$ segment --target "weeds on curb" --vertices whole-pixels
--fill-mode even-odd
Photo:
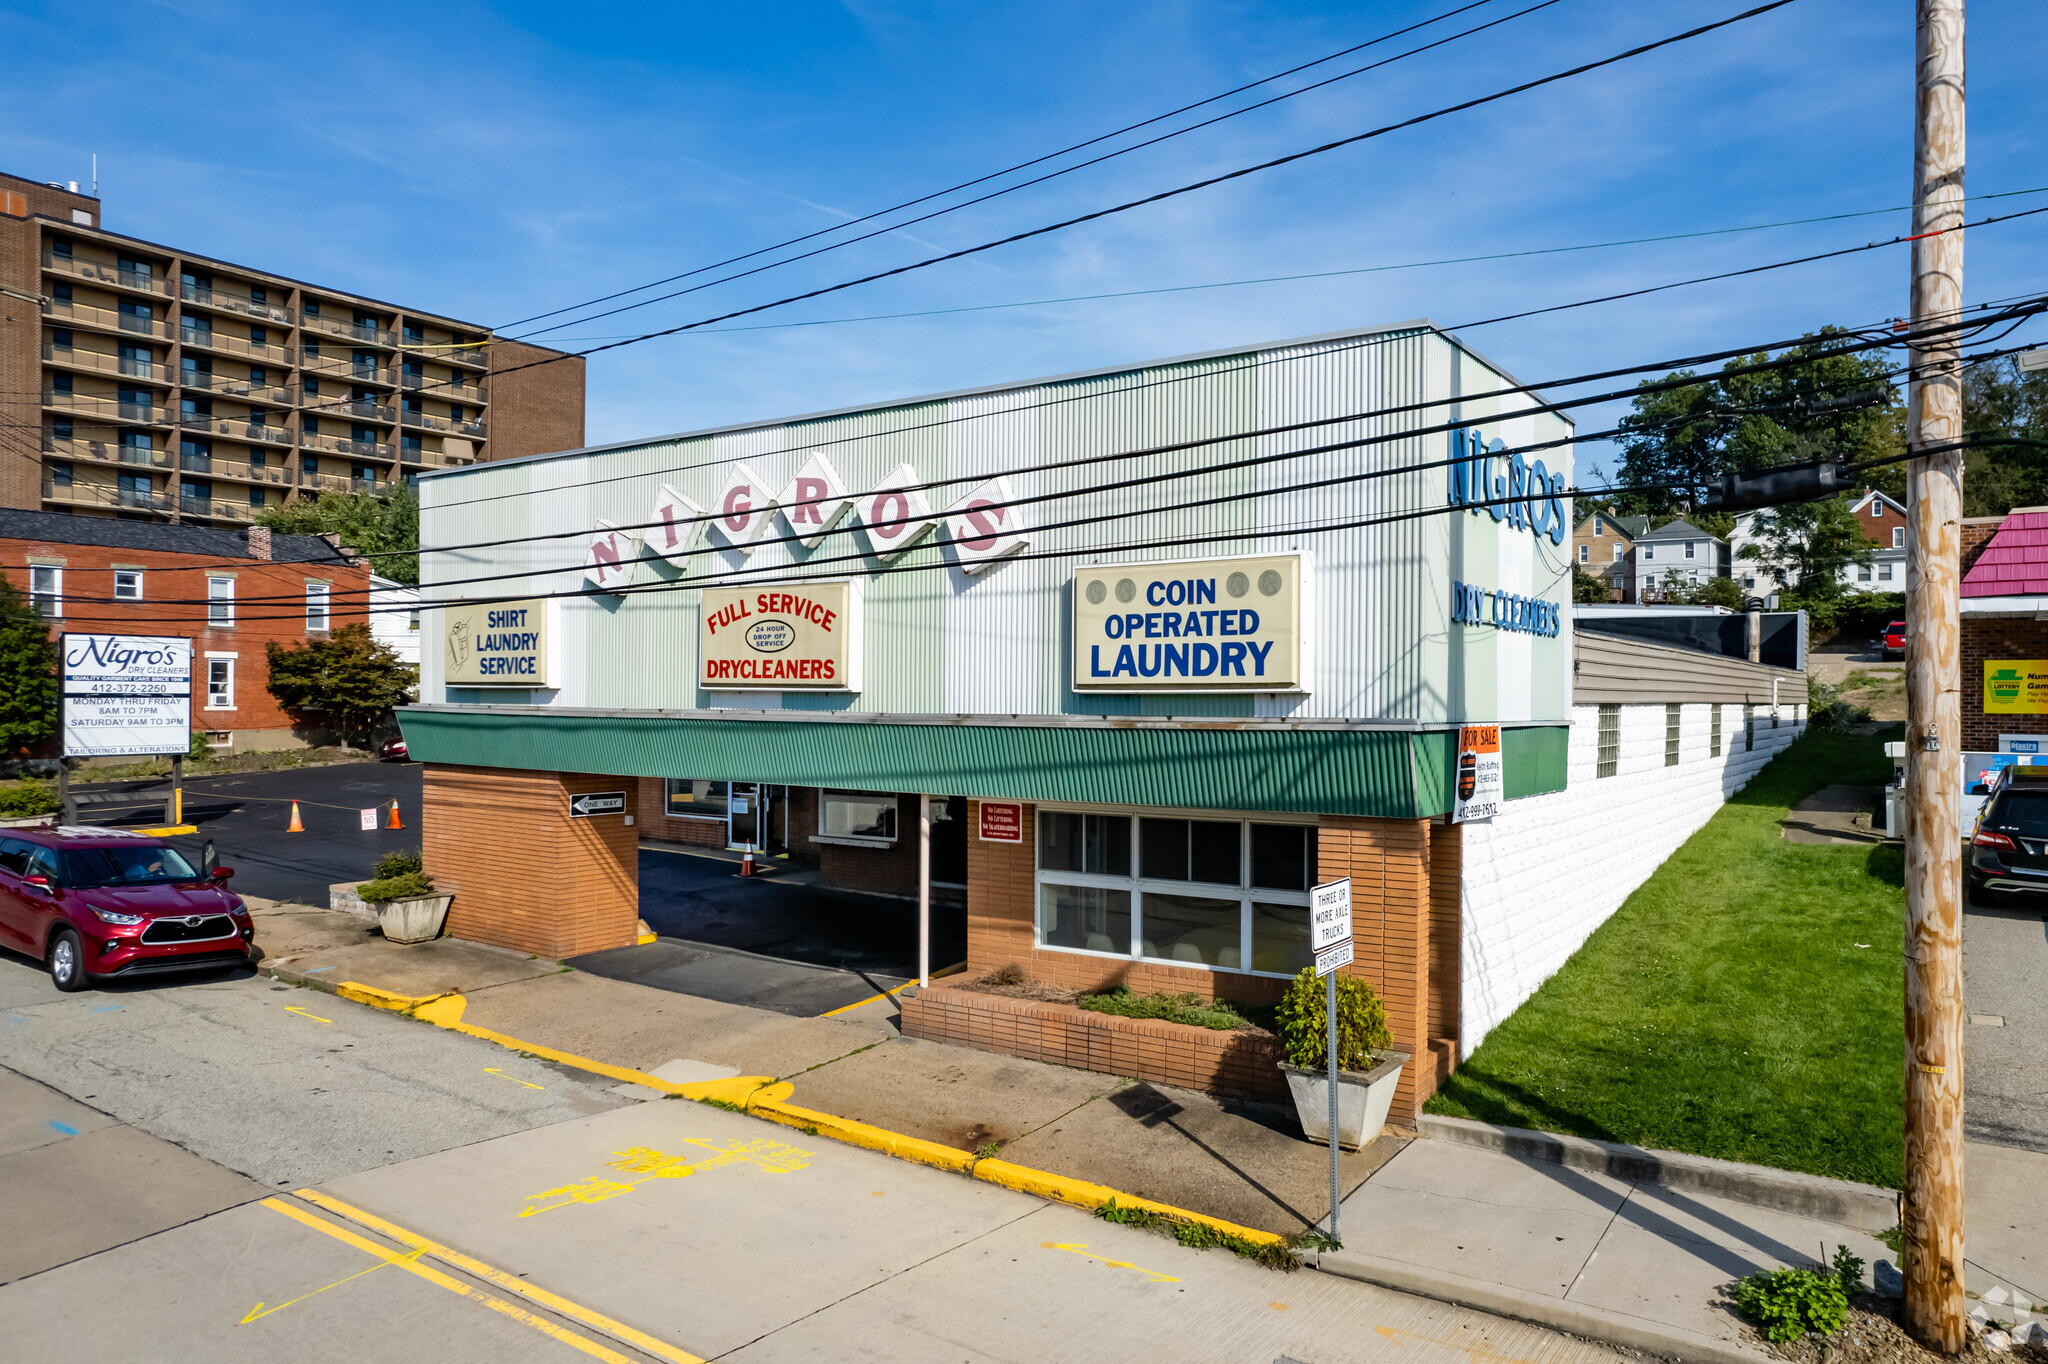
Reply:
[[[1002,1143],[991,1141],[975,1149],[974,1154],[978,1159],[992,1159],[998,1156],[1002,1148]]]
[[[745,1115],[747,1111],[744,1105],[715,1097],[703,1097],[696,1101],[700,1103],[727,1111]]]
[[[1905,1248],[1902,1223],[1896,1223],[1889,1229],[1877,1234],[1876,1238],[1890,1249],[1894,1255],[1903,1257]]]
[[[1258,1243],[1220,1230],[1206,1223],[1180,1219],[1144,1208],[1119,1206],[1114,1198],[1094,1211],[1097,1217],[1111,1223],[1153,1230],[1170,1235],[1180,1244],[1192,1249],[1224,1248],[1241,1257],[1283,1273],[1299,1269],[1299,1263],[1285,1243]]]
[[[819,1135],[819,1128],[814,1124],[805,1124],[798,1127],[798,1131],[804,1135],[813,1136]]]
[[[1864,1262],[1843,1246],[1837,1246],[1832,1265],[1756,1272],[1736,1282],[1732,1293],[1737,1312],[1757,1325],[1772,1343],[1787,1343],[1810,1331],[1826,1337],[1841,1329],[1852,1295],[1860,1290]]]

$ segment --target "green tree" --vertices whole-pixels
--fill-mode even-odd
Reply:
[[[1575,564],[1572,569],[1572,600],[1576,603],[1606,603],[1613,599],[1607,580],[1587,573]]]
[[[313,500],[292,500],[259,514],[258,523],[282,534],[339,534],[342,545],[372,556],[371,565],[373,573],[410,586],[418,584],[419,510],[417,495],[409,485],[400,484],[380,493],[323,493]]]
[[[57,732],[59,693],[57,678],[58,646],[50,635],[49,622],[9,584],[0,578],[0,753],[18,755]]]
[[[345,749],[353,737],[368,737],[393,708],[409,698],[416,672],[389,648],[374,639],[366,623],[341,626],[326,640],[310,640],[296,646],[274,641],[266,644],[269,673],[268,690],[295,719],[329,725],[339,733]]]
[[[2022,372],[2013,356],[1966,370],[1964,384],[1964,426],[1967,435],[1995,435],[2048,441],[2048,371]],[[1964,484],[1965,516],[1999,516],[2017,506],[2038,506],[2048,501],[2048,447],[2012,445],[1966,451]]]
[[[1744,597],[1741,589],[1732,578],[1715,576],[1696,586],[1679,585],[1668,591],[1669,600],[1677,604],[1718,606],[1739,610],[1743,607]]]
[[[1870,564],[1876,548],[1843,498],[1836,497],[1771,509],[1758,515],[1754,528],[1757,543],[1743,548],[1743,558],[1761,563],[1807,602],[1832,601],[1845,593],[1840,571],[1851,564]]]

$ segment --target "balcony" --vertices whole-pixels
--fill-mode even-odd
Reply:
[[[46,341],[42,348],[42,357],[46,362],[72,369],[135,378],[155,383],[168,384],[167,369],[148,359],[131,359],[114,354],[75,347],[58,347]]]
[[[169,499],[161,492],[123,489],[114,484],[86,483],[57,484],[53,478],[45,477],[41,494],[45,500],[74,505],[120,508],[168,512],[170,508]]]
[[[180,282],[179,296],[184,302],[211,309],[237,314],[261,322],[271,322],[290,327],[293,321],[292,310],[274,303],[253,301],[247,296],[220,292],[211,288]]]
[[[367,399],[354,399],[345,403],[338,403],[333,405],[321,404],[315,415],[326,415],[331,413],[337,416],[343,415],[386,423],[395,422],[397,414],[394,408]]]
[[[396,337],[394,332],[380,328],[372,324],[360,324],[339,318],[330,318],[302,312],[299,325],[306,334],[344,338],[355,344],[364,344],[395,349]]]
[[[421,375],[406,373],[401,375],[400,383],[407,391],[422,392],[437,399],[455,402],[482,405],[487,401],[484,388],[480,385],[464,382],[462,376],[456,376],[451,380],[431,379]]]
[[[46,271],[96,283],[166,297],[171,295],[170,281],[165,277],[121,268],[116,264],[58,256],[47,250],[42,253],[42,266]]]
[[[388,488],[390,483],[371,480],[359,480],[345,476],[325,474],[302,475],[299,486],[303,488],[344,493],[374,493],[381,488]]]
[[[43,306],[44,317],[56,320],[61,320],[73,327],[86,327],[165,339],[170,335],[167,323],[155,318],[143,318],[94,305],[74,302],[53,301]]]
[[[447,362],[481,369],[488,367],[489,361],[487,347],[477,346],[436,352],[436,358]]]
[[[181,517],[188,518],[197,517],[251,523],[260,510],[247,505],[213,499],[190,498],[181,496],[178,500],[178,507]]]
[[[45,429],[41,445],[44,452],[58,456],[101,464],[166,469],[171,468],[171,453],[167,450],[143,449],[122,445],[114,440],[85,437],[62,438]]]
[[[362,442],[336,435],[315,434],[303,436],[300,443],[302,449],[386,462],[392,459],[392,445],[379,442]]]
[[[235,379],[229,376],[185,369],[180,375],[182,386],[188,390],[201,390],[216,394],[287,407],[293,405],[292,391],[282,384],[259,384],[247,379]]]
[[[447,433],[473,439],[485,439],[487,425],[482,421],[457,421],[407,409],[402,415],[403,424],[408,427]]]
[[[115,396],[54,390],[46,390],[43,395],[43,406],[50,409],[107,420],[163,426],[173,424],[169,409],[156,404],[144,404],[122,401]]]
[[[288,468],[283,465],[271,465],[255,466],[243,461],[217,456],[181,454],[178,461],[181,472],[211,478],[226,478],[253,483],[289,487],[293,481]]]
[[[288,428],[273,425],[249,423],[246,418],[194,414],[181,414],[176,425],[184,429],[207,432],[254,444],[289,447],[295,443],[295,433]]]
[[[178,339],[181,345],[215,352],[240,355],[284,366],[290,365],[291,351],[285,346],[267,343],[258,343],[209,329],[180,326]]]
[[[409,465],[432,467],[461,467],[476,463],[474,454],[454,454],[444,451],[422,450],[402,450],[401,455],[403,462]]]

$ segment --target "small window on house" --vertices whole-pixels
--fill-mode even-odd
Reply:
[[[234,622],[235,579],[226,577],[209,577],[207,582],[208,612],[208,626],[227,626]]]
[[[1579,562],[1583,564],[1590,562],[1590,545],[1583,543],[1579,545]]]
[[[59,617],[62,613],[62,568],[50,565],[30,565],[30,598],[32,607],[47,617]]]
[[[1858,566],[1857,571],[1857,581],[1862,582],[1868,582],[1873,580],[1872,565],[1866,563]]]
[[[1873,519],[1877,519],[1881,518],[1885,506],[1880,498],[1872,498],[1870,505],[1870,514]]]
[[[207,663],[207,709],[234,709],[234,659],[208,658]]]
[[[720,781],[669,778],[664,780],[665,813],[671,817],[701,817],[725,820],[728,812],[728,782]]]
[[[141,570],[116,570],[113,575],[113,595],[117,601],[143,601],[144,576]]]
[[[1611,777],[1617,774],[1620,742],[1619,727],[1620,706],[1616,704],[1601,704],[1598,713],[1598,739],[1596,777]]]
[[[1604,537],[1604,523],[1596,517],[1593,529],[1593,535],[1596,537]]]
[[[1682,709],[1680,703],[1667,703],[1665,707],[1665,766],[1678,766],[1680,756]]]
[[[1645,544],[1641,546],[1642,552],[1642,557],[1646,560],[1654,560],[1655,544]]]
[[[1613,548],[1613,560],[1618,563],[1623,561],[1625,557],[1625,547],[1621,544],[1617,543]]]
[[[1689,541],[1685,543],[1685,558],[1689,560],[1696,558],[1696,554],[1697,542]]]
[[[306,612],[306,628],[309,633],[329,630],[329,611],[331,591],[329,584],[308,581],[305,590]]]
[[[1722,757],[1722,704],[1715,703],[1710,706],[1710,757]]]
[[[1905,527],[1894,527],[1892,531],[1892,549],[1905,549]]]
[[[853,791],[826,789],[820,794],[819,832],[821,836],[888,840],[893,841],[898,837],[897,796]]]
[[[1889,562],[1878,565],[1878,580],[1888,582],[1894,581],[1894,565]]]

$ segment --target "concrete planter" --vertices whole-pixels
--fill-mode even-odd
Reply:
[[[57,824],[58,816],[55,812],[42,815],[0,818],[0,828],[30,828],[53,827]]]
[[[1411,1053],[1391,1050],[1377,1053],[1378,1063],[1368,1072],[1339,1071],[1338,1142],[1343,1149],[1356,1150],[1381,1135],[1405,1064]],[[1328,1143],[1329,1079],[1325,1070],[1307,1070],[1282,1062],[1279,1068],[1284,1073],[1306,1138],[1321,1143]]]
[[[440,936],[453,894],[435,894],[393,901],[368,903],[367,907],[375,911],[384,937],[388,941],[408,945],[432,941]]]

